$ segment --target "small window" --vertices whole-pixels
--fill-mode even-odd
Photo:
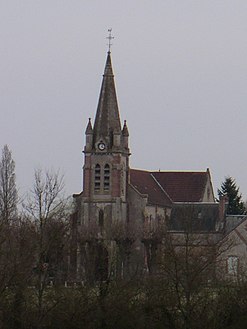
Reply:
[[[99,191],[100,190],[101,174],[101,168],[99,164],[96,164],[95,169],[94,185],[95,191]]]
[[[110,189],[110,168],[109,164],[106,164],[104,168],[104,190],[107,191]]]
[[[228,274],[235,275],[239,274],[238,273],[239,260],[237,256],[229,256],[227,260],[227,270]]]

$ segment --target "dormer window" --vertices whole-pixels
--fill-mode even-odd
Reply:
[[[96,191],[100,191],[101,179],[101,168],[99,164],[96,164],[95,169],[94,185],[95,192]]]
[[[110,187],[110,168],[109,164],[106,164],[104,167],[104,189],[105,191],[109,191]]]

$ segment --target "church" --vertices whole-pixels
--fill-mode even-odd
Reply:
[[[186,207],[193,208],[193,230],[199,232],[222,232],[225,208],[223,203],[216,203],[209,169],[202,171],[151,171],[130,168],[129,161],[130,154],[129,133],[126,121],[121,122],[116,91],[110,49],[107,55],[97,109],[94,122],[89,119],[85,133],[83,176],[83,191],[79,194],[74,194],[75,209],[72,232],[74,244],[74,252],[71,258],[77,278],[83,280],[89,278],[100,279],[105,278],[111,273],[122,276],[129,273],[138,263],[138,268],[145,271],[151,271],[151,258],[160,236],[163,231],[174,232],[184,231],[184,216],[181,215]]]

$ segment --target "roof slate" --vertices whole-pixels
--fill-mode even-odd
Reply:
[[[144,194],[148,194],[149,203],[164,205],[169,205],[173,202],[201,202],[205,191],[205,187],[207,182],[208,176],[208,172],[177,172],[155,171],[151,172],[142,170],[132,169],[130,171],[130,182],[140,193]]]
[[[206,172],[167,172],[161,171],[163,172],[151,172],[174,202],[201,202],[204,194],[206,185],[208,178],[208,173]]]
[[[152,176],[150,172],[141,170],[131,169],[130,170],[130,181],[131,185],[135,187],[138,191],[138,192],[142,194],[146,194],[148,197],[148,203],[158,205],[166,206],[170,206],[172,203],[170,199],[167,195]]]

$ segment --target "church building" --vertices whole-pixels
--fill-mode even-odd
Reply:
[[[224,214],[221,206],[215,200],[209,168],[204,171],[154,171],[135,169],[130,168],[129,161],[130,154],[129,141],[129,133],[126,121],[121,122],[115,85],[110,51],[108,51],[98,103],[97,110],[93,124],[89,118],[85,133],[83,177],[83,189],[81,193],[73,195],[76,209],[73,219],[74,257],[72,257],[77,277],[82,279],[90,277],[95,279],[107,277],[112,272],[122,275],[135,263],[139,262],[141,268],[149,271],[150,234],[154,237],[160,230],[173,231],[180,231],[182,227],[177,215],[182,206],[194,205],[197,223],[195,227],[199,231],[207,231],[218,232],[221,228],[220,223]],[[131,258],[133,254],[135,259],[132,263]]]

